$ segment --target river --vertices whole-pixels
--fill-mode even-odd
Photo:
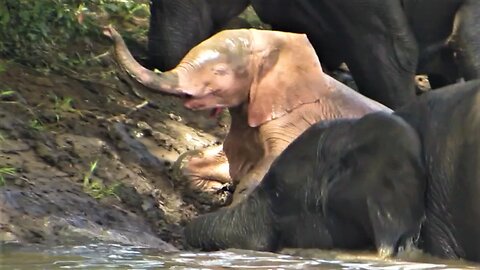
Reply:
[[[280,254],[239,250],[231,250],[215,252],[171,252],[167,253],[141,247],[112,244],[94,244],[78,246],[59,246],[51,247],[30,245],[2,244],[0,251],[0,269],[4,270],[61,269],[179,269],[478,269],[480,265],[475,265],[468,262],[439,260],[421,255],[412,260],[383,260],[370,253],[352,253],[312,250],[287,250]]]

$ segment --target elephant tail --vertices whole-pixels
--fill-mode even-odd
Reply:
[[[184,233],[187,244],[194,248],[198,248],[202,250],[209,251],[219,250],[233,248],[266,251],[275,251],[277,248],[277,239],[273,223],[273,217],[268,200],[262,199],[258,192],[254,192],[245,200],[236,206],[229,208],[224,208],[212,213],[205,214],[194,219],[191,223],[186,226]]]

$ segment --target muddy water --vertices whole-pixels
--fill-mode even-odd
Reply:
[[[423,255],[407,260],[382,260],[369,253],[354,253],[329,252],[314,250],[307,251],[291,250],[286,252],[294,255],[278,254],[237,250],[232,250],[208,253],[180,252],[172,252],[166,253],[150,249],[132,246],[125,246],[114,244],[94,244],[83,246],[58,246],[54,247],[34,246],[22,246],[11,244],[3,244],[0,253],[0,269],[80,269],[104,269],[108,268],[123,269],[476,269],[480,266],[460,261],[446,261],[430,258]]]

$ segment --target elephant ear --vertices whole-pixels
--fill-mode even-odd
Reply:
[[[249,126],[256,127],[266,122],[280,117],[290,112],[303,104],[312,103],[317,101],[330,90],[329,82],[322,70],[321,65],[315,52],[306,35],[294,33],[251,29],[252,33],[253,51],[257,69],[254,75],[249,99],[248,116]]]

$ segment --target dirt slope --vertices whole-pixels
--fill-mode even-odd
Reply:
[[[181,249],[181,226],[199,211],[209,210],[208,203],[215,202],[217,197],[202,198],[189,192],[171,169],[174,162],[181,153],[220,142],[225,134],[229,121],[226,113],[219,119],[210,118],[207,112],[192,112],[184,109],[179,99],[149,92],[134,82],[120,70],[112,59],[109,40],[100,38],[95,44],[96,58],[80,69],[47,74],[4,60],[0,62],[0,155],[0,240],[59,244],[97,240],[149,245],[172,249],[165,241]],[[136,46],[136,56],[142,55],[143,43]],[[86,48],[79,45],[71,48]],[[221,202],[222,194],[216,202]]]

